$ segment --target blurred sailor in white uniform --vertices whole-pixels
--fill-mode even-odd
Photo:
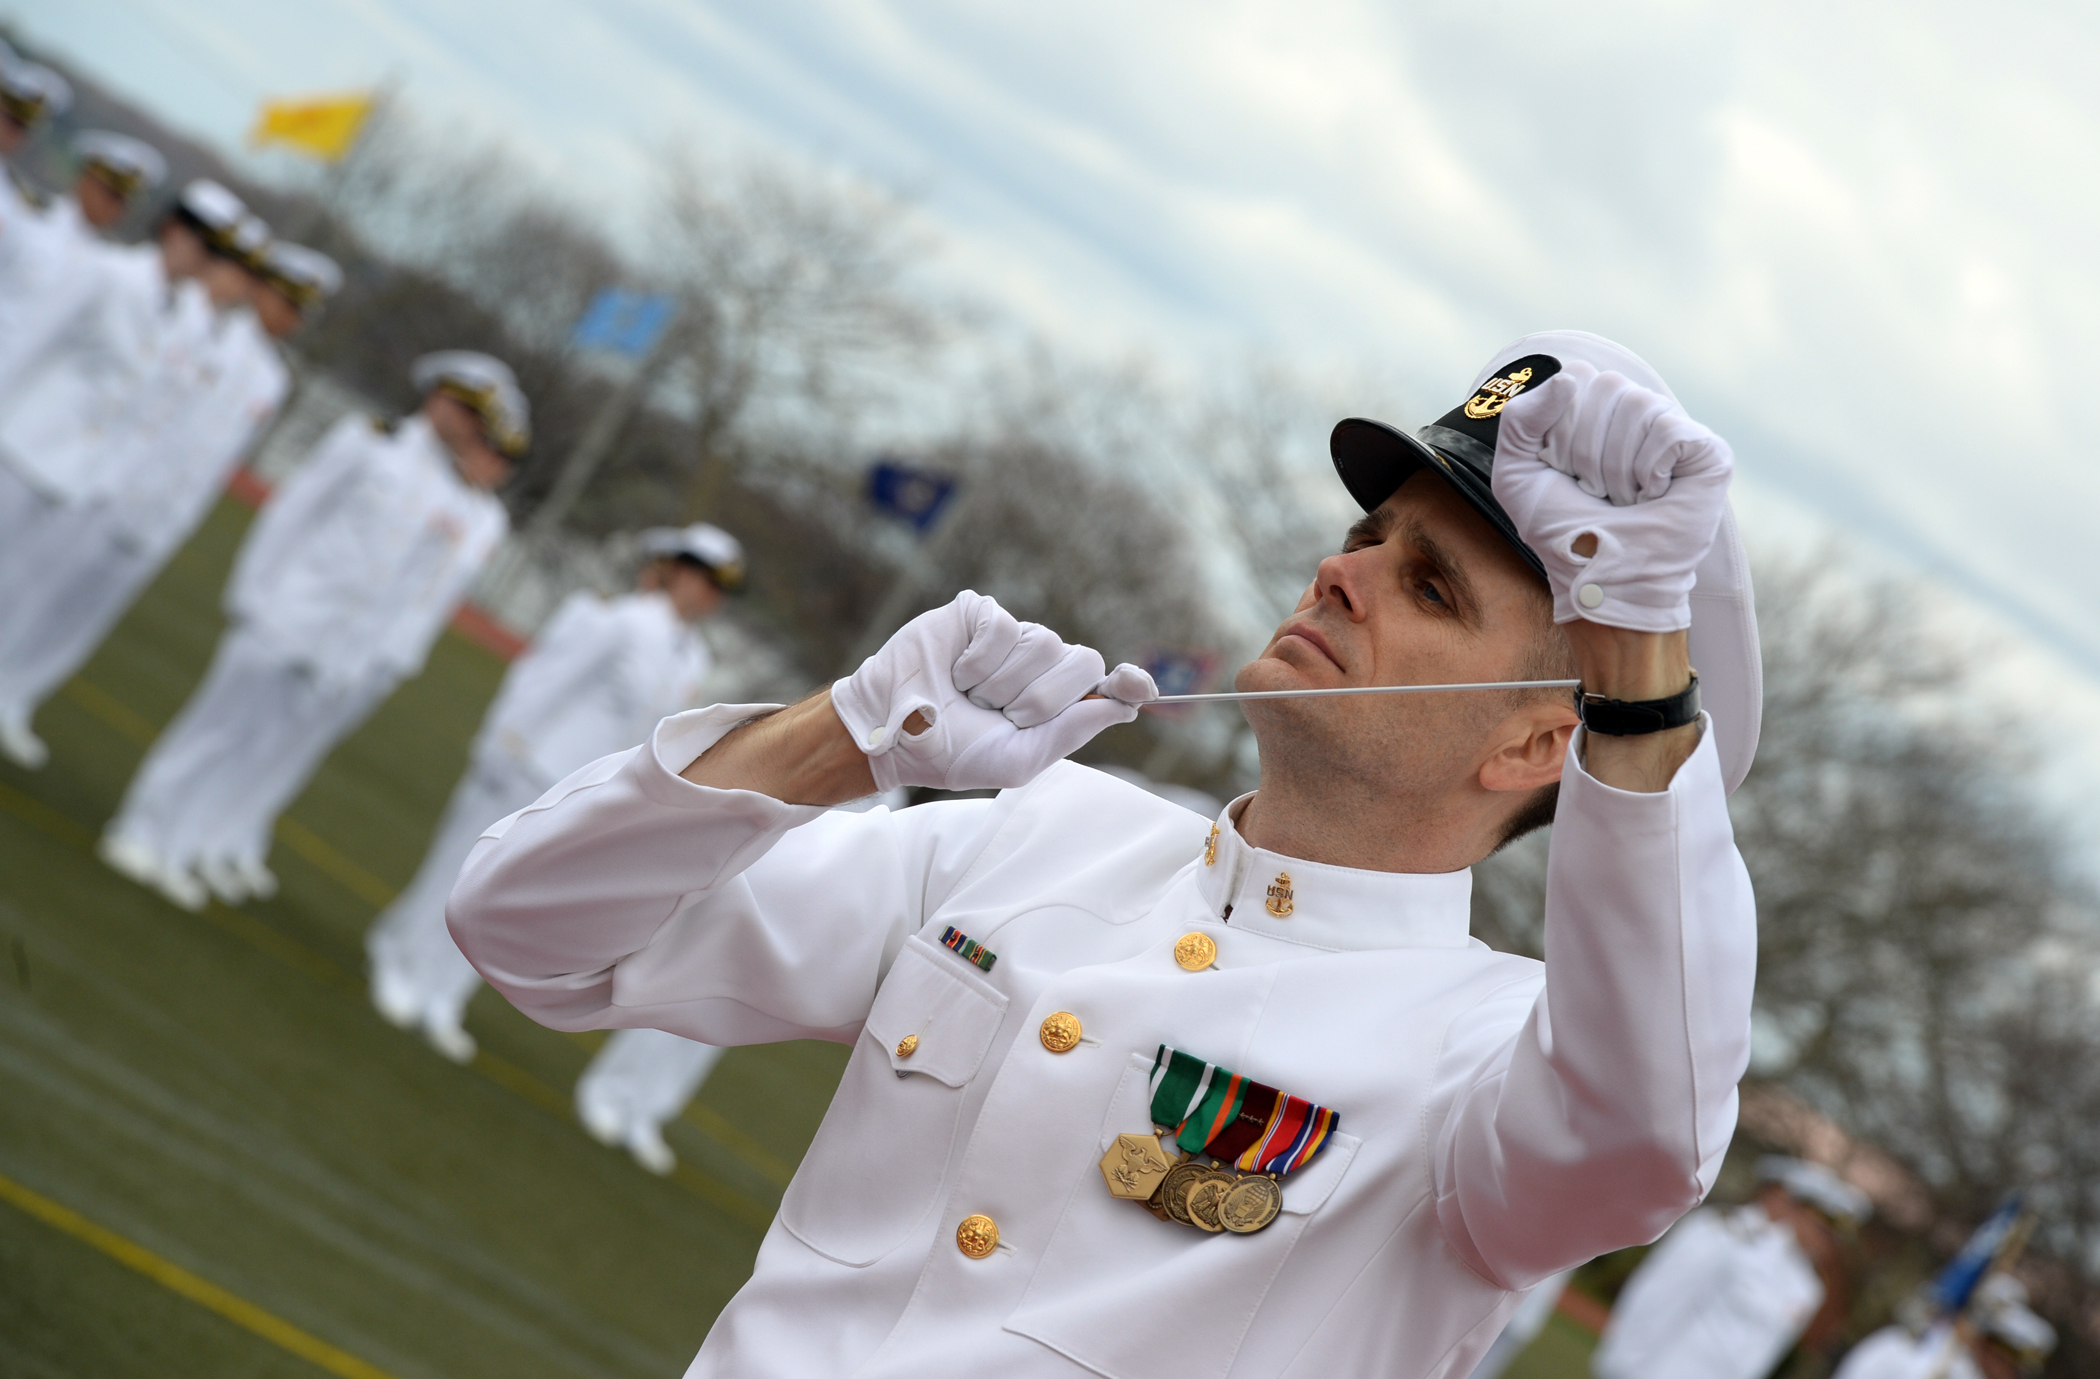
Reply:
[[[0,235],[11,229],[20,216],[40,213],[48,203],[49,197],[22,178],[12,163],[51,122],[71,107],[72,91],[65,79],[52,69],[23,59],[11,51],[0,53],[0,159],[8,162],[7,175],[0,178]]]
[[[1591,1362],[1597,1379],[1762,1379],[1799,1340],[1820,1338],[1843,1319],[1846,1280],[1838,1231],[1864,1220],[1871,1210],[1867,1197],[1827,1168],[1798,1159],[1770,1155],[1758,1165],[1762,1184],[1753,1201],[1733,1210],[1706,1208],[1689,1214],[1651,1251],[1623,1288]]]
[[[1846,1355],[1833,1379],[2015,1379],[2039,1374],[2058,1343],[2054,1327],[2029,1308],[2026,1288],[2008,1273],[1994,1273],[1982,1283],[1965,1317],[1935,1321],[1920,1334],[1900,1325],[1887,1327],[1873,1333]]]
[[[446,927],[444,905],[462,862],[487,827],[529,805],[555,783],[590,761],[641,742],[661,718],[691,707],[711,667],[710,654],[696,628],[744,578],[741,544],[717,527],[701,524],[647,531],[642,537],[643,564],[633,592],[609,599],[579,591],[564,602],[507,674],[473,745],[469,768],[457,785],[414,879],[367,934],[373,1003],[396,1026],[418,1029],[439,1052],[462,1063],[472,1060],[476,1044],[462,1026],[466,1006],[482,980],[458,950]]]
[[[507,529],[506,511],[492,494],[507,481],[528,440],[527,404],[507,366],[485,354],[448,350],[417,360],[411,378],[425,399],[418,413],[392,424],[354,416],[339,422],[263,507],[245,540],[224,597],[230,624],[201,687],[149,752],[102,840],[101,855],[110,866],[194,910],[214,892],[229,902],[275,892],[275,878],[264,864],[276,820],[331,748],[423,663],[431,647]]]
[[[111,251],[99,304],[64,335],[65,350],[53,352],[0,406],[0,458],[29,476],[43,501],[20,525],[29,529],[12,554],[0,558],[0,580],[20,595],[0,619],[0,751],[27,767],[41,764],[47,753],[30,726],[37,706],[71,676],[210,511],[230,475],[273,418],[289,389],[289,371],[275,343],[279,329],[296,328],[297,319],[266,329],[254,305],[296,291],[315,304],[340,277],[332,262],[296,246],[270,244],[262,223],[240,212],[230,225],[221,219],[239,205],[213,183],[188,189],[162,229],[159,248]],[[201,242],[204,250],[193,285],[181,274],[189,248]],[[215,227],[186,210],[194,200]]]

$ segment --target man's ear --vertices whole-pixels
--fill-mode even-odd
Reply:
[[[1571,703],[1556,700],[1534,702],[1509,715],[1496,729],[1490,740],[1490,750],[1480,769],[1478,780],[1485,790],[1528,792],[1553,784],[1560,779],[1565,756],[1579,721]]]

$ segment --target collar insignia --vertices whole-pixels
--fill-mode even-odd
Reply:
[[[1277,918],[1289,917],[1294,911],[1294,900],[1291,878],[1287,872],[1280,872],[1267,889],[1265,907],[1268,913]]]

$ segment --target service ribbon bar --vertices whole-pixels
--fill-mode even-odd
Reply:
[[[1150,1081],[1152,1119],[1155,1125],[1171,1128],[1184,1154],[1206,1153],[1243,1171],[1282,1175],[1303,1167],[1321,1150],[1340,1124],[1338,1112],[1280,1091],[1163,1045],[1158,1048]]]
[[[955,952],[984,971],[989,972],[996,961],[996,954],[970,939],[951,925],[944,929],[941,941],[942,945]]]

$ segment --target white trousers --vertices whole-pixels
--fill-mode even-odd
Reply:
[[[21,590],[33,583],[30,558],[36,539],[51,515],[61,510],[60,505],[47,498],[29,483],[10,465],[0,459],[0,597],[0,618],[5,616],[5,605],[12,605]]]
[[[701,1087],[723,1050],[651,1028],[616,1030],[592,1060],[578,1082],[575,1093],[579,1115],[588,1122],[596,1118],[626,1127],[647,1126],[656,1131],[679,1115]]]
[[[168,551],[142,549],[130,542],[106,504],[88,503],[50,508],[24,540],[24,561],[5,561],[7,595],[0,613],[0,713],[14,712],[27,720],[39,705],[79,670],[163,565]]]
[[[478,838],[490,825],[530,804],[544,792],[544,785],[524,772],[472,764],[455,789],[412,882],[382,914],[365,936],[374,988],[384,1006],[416,1009],[423,1024],[457,1027],[481,979],[454,944],[445,921],[445,904],[461,866]]]
[[[144,844],[173,866],[190,868],[206,858],[259,864],[267,857],[276,821],[335,744],[361,723],[393,689],[399,677],[387,671],[350,684],[321,678],[236,625],[223,636],[203,683],[151,748],[132,781],[109,833]]]

